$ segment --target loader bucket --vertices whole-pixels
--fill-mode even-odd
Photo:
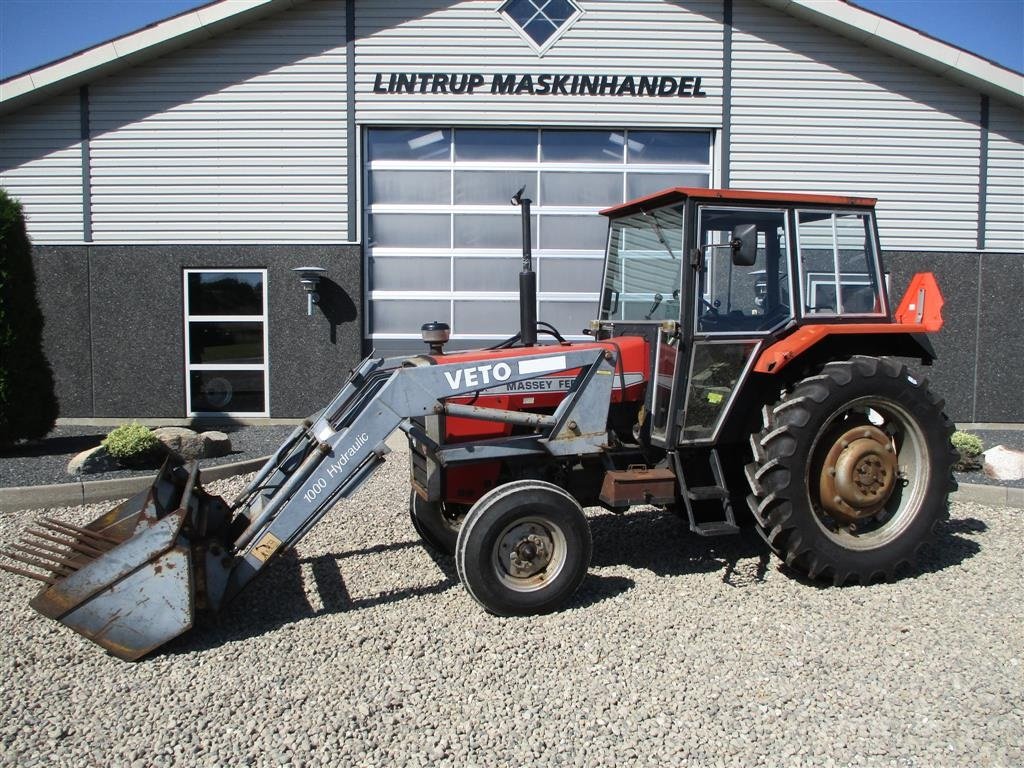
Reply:
[[[202,506],[204,518],[209,511],[211,499],[218,508],[224,503],[203,493],[198,486],[198,464],[176,468],[166,462],[151,486],[83,527],[44,517],[27,530],[22,543],[13,545],[3,556],[36,570],[2,564],[3,569],[42,581],[45,585],[30,603],[36,611],[67,626],[124,660],[135,660],[187,630],[193,625],[195,603],[194,594],[193,551],[189,535],[194,533],[197,514]]]

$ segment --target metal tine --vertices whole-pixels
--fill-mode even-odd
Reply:
[[[83,565],[92,561],[92,558],[80,553],[76,553],[63,548],[54,547],[34,540],[27,539],[23,539],[22,543],[46,552],[55,554],[61,557],[69,558],[69,564],[76,561]]]
[[[57,527],[95,540],[99,543],[117,545],[123,542],[114,537],[74,525],[53,518],[45,517],[39,520],[50,525],[46,527]],[[108,550],[113,547],[107,547]]]
[[[81,541],[68,541],[41,531],[29,529],[25,533],[42,539],[66,546],[91,558],[98,557],[106,552]],[[26,539],[26,543],[32,543]]]
[[[51,577],[42,575],[28,570],[8,565],[4,563],[0,563],[0,569],[18,575],[26,577],[43,582],[48,585],[52,585],[55,583],[55,579]]]
[[[55,563],[56,565],[66,567],[72,570],[77,570],[87,563],[73,560],[19,544],[12,544],[11,548],[20,552],[40,558],[42,561]]]
[[[7,557],[13,560],[23,563],[64,576],[69,575],[74,571],[60,566],[55,566],[39,561],[8,551],[2,551],[3,556]]]

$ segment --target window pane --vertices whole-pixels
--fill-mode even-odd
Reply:
[[[423,171],[397,170],[376,170],[369,173],[368,186],[369,199],[374,203],[397,204],[448,204],[450,200],[450,175],[448,171],[427,170]]]
[[[535,162],[537,157],[537,130],[531,130],[457,129],[455,139],[455,152],[457,160],[468,161],[522,161]]]
[[[673,187],[688,187],[707,188],[710,184],[710,174],[688,173],[649,173],[629,172],[627,176],[627,199],[631,200],[637,198],[646,196]]]
[[[536,199],[536,171],[495,171],[456,171],[455,176],[455,203],[470,205],[509,205],[512,197],[521,187],[525,187],[524,197]]]
[[[450,156],[451,129],[428,129],[373,129],[368,132],[367,147],[367,159],[371,162],[375,160],[448,160]]]
[[[448,214],[373,214],[370,218],[370,245],[380,247],[446,248],[450,246],[450,218]]]
[[[543,172],[541,175],[541,205],[551,205],[608,206],[621,202],[622,188],[622,173]]]
[[[540,285],[543,292],[598,292],[600,285],[603,267],[603,261],[588,259],[562,259],[545,256],[539,262]]]
[[[455,322],[452,332],[462,334],[506,334],[511,336],[519,330],[519,303],[514,301],[461,300],[455,302]]]
[[[455,233],[454,244],[456,248],[522,248],[522,218],[516,215],[482,214],[455,214]],[[536,247],[537,235],[537,216],[532,216],[531,233],[534,247]]]
[[[873,266],[873,240],[868,217],[860,214],[836,214],[836,231],[838,242],[840,270],[840,277],[842,288],[842,310],[844,314],[861,314],[881,311]]]
[[[190,372],[190,386],[191,406],[194,412],[235,412],[260,413],[266,411],[263,371],[219,371],[203,370]]]
[[[563,336],[572,335],[581,335],[584,328],[588,328],[591,321],[597,318],[598,314],[597,302],[542,301],[540,306],[539,319],[552,324]]]
[[[263,315],[263,277],[261,273],[253,272],[204,272],[187,274],[189,313],[193,315]]]
[[[850,212],[837,214],[812,211],[801,211],[799,216],[800,236],[800,255],[804,270],[804,298],[806,311],[812,313],[832,313],[841,311],[845,314],[861,314],[881,311],[879,291],[874,271],[873,240],[869,216]],[[837,297],[837,269],[842,293],[842,297]]]
[[[552,162],[566,162],[623,163],[624,133],[616,131],[587,131],[543,130],[541,139],[542,151],[542,160]]]
[[[607,220],[602,216],[591,214],[574,216],[568,215],[549,215],[543,217],[540,247],[544,249],[577,250],[594,250],[603,251],[606,244],[608,228]]]
[[[765,331],[778,325],[790,315],[790,306],[784,214],[778,211],[719,209],[708,207],[700,210],[700,240],[704,253],[700,278],[698,317],[698,330],[710,333]],[[736,266],[733,262],[730,244],[735,227],[750,225],[756,226],[757,240],[755,263],[750,266]]]
[[[378,300],[372,302],[371,311],[374,331],[380,333],[408,333],[419,336],[422,324],[434,321],[450,323],[450,303],[446,300]]]
[[[263,322],[189,322],[189,335],[190,363],[199,363],[261,364],[264,360],[263,349]]]
[[[454,261],[455,291],[518,291],[518,275],[521,270],[522,258],[487,258],[458,256]]]
[[[755,345],[746,341],[734,344],[708,343],[699,342],[695,345],[692,371],[689,378],[684,425],[681,437],[685,439],[705,439],[711,437],[715,428],[724,414],[734,387]]]
[[[433,290],[448,291],[450,287],[450,259],[434,257],[371,257],[371,290],[411,290],[420,291]]]
[[[630,130],[628,134],[628,163],[710,164],[710,134],[705,132],[653,131]]]

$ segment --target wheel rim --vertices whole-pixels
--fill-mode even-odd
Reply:
[[[520,592],[531,592],[544,588],[560,573],[566,562],[566,537],[561,528],[550,520],[536,516],[529,516],[516,520],[505,528],[495,541],[492,558],[494,570],[499,580],[508,588]]]
[[[925,439],[917,420],[900,404],[883,397],[863,397],[846,404],[828,419],[816,437],[807,474],[809,495],[818,525],[829,538],[846,549],[869,550],[884,546],[899,537],[919,513],[930,477],[930,463]]]

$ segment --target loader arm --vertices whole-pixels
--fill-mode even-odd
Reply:
[[[207,562],[207,598],[215,609],[238,593],[278,553],[295,545],[337,502],[352,495],[385,459],[385,439],[399,428],[415,436],[417,428],[411,419],[445,411],[462,412],[465,406],[445,405],[446,399],[555,372],[578,369],[574,385],[552,416],[535,416],[536,435],[527,436],[531,450],[556,455],[598,453],[607,447],[607,416],[612,390],[614,363],[604,349],[557,348],[554,352],[496,361],[440,365],[409,365],[407,359],[365,360],[345,386],[308,428],[300,428],[267,464],[244,493],[235,518],[246,526],[229,544],[234,556],[229,567]],[[489,449],[492,458],[522,454],[523,446],[509,441]],[[519,422],[523,413],[483,408],[482,418]]]

